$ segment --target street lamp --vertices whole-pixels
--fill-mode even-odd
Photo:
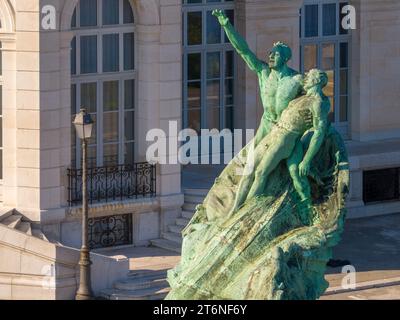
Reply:
[[[76,300],[90,300],[92,296],[90,272],[90,267],[91,263],[90,258],[90,252],[88,242],[88,210],[87,187],[86,180],[87,182],[87,140],[91,138],[92,134],[93,124],[94,123],[90,115],[86,113],[86,110],[82,108],[80,112],[75,117],[73,122],[78,136],[82,142],[82,244],[79,263],[80,267],[80,276],[79,287],[76,296]]]

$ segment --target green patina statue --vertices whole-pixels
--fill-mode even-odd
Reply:
[[[238,34],[223,11],[219,10],[214,10],[213,15],[217,17],[221,25],[224,29],[230,42],[252,71],[257,73],[259,83],[261,99],[263,105],[264,111],[261,123],[256,135],[255,144],[256,146],[261,140],[270,130],[273,124],[278,121],[283,110],[288,106],[289,102],[295,98],[301,93],[302,77],[298,72],[288,67],[287,62],[292,58],[292,51],[288,46],[281,42],[276,43],[269,54],[269,62],[267,63],[258,59],[256,55],[250,50],[248,45],[244,39]]]
[[[179,265],[168,273],[168,280],[172,289],[166,299],[318,299],[328,287],[324,275],[327,261],[331,258],[333,248],[339,241],[343,229],[345,214],[345,201],[349,186],[349,174],[347,154],[342,138],[330,124],[328,118],[330,103],[322,90],[327,84],[328,78],[325,72],[314,69],[307,74],[303,85],[302,77],[285,65],[290,57],[290,49],[282,43],[275,44],[268,65],[257,59],[245,42],[235,31],[222,11],[218,9],[215,13],[233,45],[248,64],[258,74],[263,104],[265,110],[261,125],[255,137],[227,166],[218,178],[202,204],[198,206],[190,223],[183,231],[182,259]]]

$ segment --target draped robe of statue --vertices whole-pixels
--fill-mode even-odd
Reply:
[[[237,173],[243,172],[251,143],[246,146],[227,166],[214,183],[203,203],[196,208],[196,212],[183,233],[182,257],[179,265],[168,272],[168,280],[172,289],[166,299],[233,299],[237,300],[252,299],[318,299],[327,288],[328,284],[324,277],[327,263],[332,256],[332,248],[339,242],[345,219],[345,199],[348,192],[349,180],[348,159],[343,140],[334,128],[330,127],[323,144],[312,163],[313,172],[323,181],[318,183],[310,178],[313,207],[320,217],[319,222],[307,227],[301,222],[299,212],[299,197],[293,186],[285,161],[282,161],[269,177],[263,195],[247,200],[234,214],[230,213],[242,175]],[[266,148],[274,142],[274,134],[268,134],[262,141]]]

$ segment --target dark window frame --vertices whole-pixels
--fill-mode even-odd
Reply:
[[[390,168],[386,168],[374,170],[369,170],[363,171],[363,198],[364,204],[368,205],[382,203],[392,202],[396,201],[400,201],[400,167]],[[380,198],[375,195],[370,193],[373,188],[371,185],[376,177],[387,177],[388,174],[393,177],[394,188],[393,189],[393,196],[382,197]],[[379,184],[378,188],[380,187],[384,188],[385,186],[384,183],[381,187]],[[389,171],[393,171],[393,173],[389,173]]]

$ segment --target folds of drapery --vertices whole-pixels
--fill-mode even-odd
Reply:
[[[284,160],[270,176],[264,195],[249,200],[232,216],[225,215],[234,197],[239,177],[233,173],[244,164],[233,160],[222,173],[210,191],[203,204],[199,206],[189,225],[184,231],[181,263],[167,275],[172,289],[166,299],[316,299],[328,288],[324,276],[326,265],[331,256],[332,247],[338,243],[343,229],[345,213],[344,202],[348,192],[349,176],[347,157],[343,141],[335,129],[331,130],[314,161],[312,166],[324,183],[320,186],[311,181],[313,193],[313,205],[320,218],[320,223],[312,226],[303,226],[299,218],[298,197],[293,187]],[[241,156],[246,156],[246,147]]]

